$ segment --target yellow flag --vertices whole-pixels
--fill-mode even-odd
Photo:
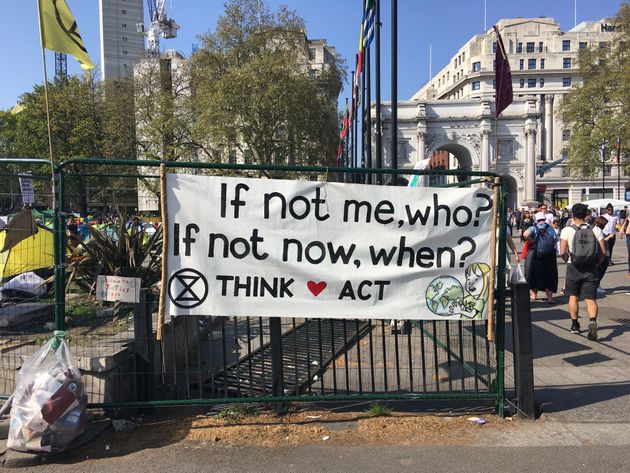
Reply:
[[[88,70],[94,68],[78,30],[77,24],[69,8],[64,0],[38,0],[39,8],[40,27],[42,46],[47,49],[58,52],[72,55],[81,65],[82,68]]]

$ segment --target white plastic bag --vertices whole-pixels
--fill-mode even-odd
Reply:
[[[513,284],[522,284],[527,283],[521,264],[518,263],[513,266],[512,272],[510,278],[510,282]]]
[[[13,398],[7,447],[18,451],[39,451],[43,452],[62,451],[84,430],[87,398],[79,370],[61,333],[56,332],[54,337],[43,346],[23,364],[18,374]]]

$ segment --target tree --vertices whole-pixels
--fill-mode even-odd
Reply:
[[[72,76],[49,83],[48,89],[54,162],[58,163],[68,159],[85,157],[102,158],[135,159],[136,153],[133,83],[130,79],[115,81],[97,82],[92,74]],[[5,111],[0,116],[0,146],[8,151],[6,156],[15,158],[30,157],[49,158],[45,97],[43,85],[36,85],[33,90],[22,95],[19,104],[19,111],[10,118]],[[67,181],[67,198],[83,213],[87,213],[89,198],[107,199],[105,194],[113,188],[122,189],[135,186],[135,179],[123,180],[109,176],[120,171],[110,166],[101,166],[82,171],[100,173],[102,177],[76,177]],[[31,168],[32,171],[43,175],[50,174],[50,167]],[[77,172],[81,170],[76,165],[73,170]]]
[[[630,149],[630,123],[627,119],[630,115],[630,4],[623,2],[613,22],[616,28],[613,40],[604,47],[594,47],[581,50],[578,57],[579,72],[583,80],[583,86],[571,89],[564,97],[561,108],[563,121],[572,129],[567,149],[571,173],[582,176],[594,176],[602,169],[601,146],[603,142],[608,142],[608,151],[614,150],[618,137],[621,141],[621,155],[625,156]],[[624,167],[626,172],[630,172],[630,163],[626,160]]]
[[[284,7],[271,13],[263,3],[257,0],[232,0],[226,4],[225,14],[218,20],[216,28],[202,37],[203,45],[191,58],[191,76],[197,120],[193,129],[197,141],[207,143],[207,160],[218,161],[224,155],[234,156],[239,153],[246,162],[262,164],[280,163],[289,164],[332,164],[336,158],[337,138],[338,132],[336,102],[345,72],[342,64],[333,58],[321,72],[309,72],[307,60],[308,56],[304,22],[297,14]]]

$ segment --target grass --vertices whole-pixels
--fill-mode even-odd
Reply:
[[[258,408],[254,405],[245,403],[246,404],[239,404],[227,406],[221,409],[217,414],[217,418],[221,419],[226,423],[237,424],[241,422],[244,417],[248,417],[255,416],[259,414]]]
[[[370,416],[375,417],[390,416],[394,410],[388,406],[377,403],[372,403],[368,409],[367,412]]]

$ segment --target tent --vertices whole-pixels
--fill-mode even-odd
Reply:
[[[604,208],[610,203],[614,209],[621,209],[625,206],[628,206],[630,209],[630,202],[622,200],[614,199],[609,199],[603,198],[605,199],[596,199],[582,202],[582,204],[586,205],[590,208],[594,208],[599,209]]]
[[[33,271],[40,274],[50,273],[54,263],[54,255],[53,232],[44,227],[39,226],[37,233],[24,239],[10,249],[0,253],[0,281],[5,281],[15,276],[26,272]],[[7,234],[6,230],[0,230],[0,250],[4,245],[5,239]]]

